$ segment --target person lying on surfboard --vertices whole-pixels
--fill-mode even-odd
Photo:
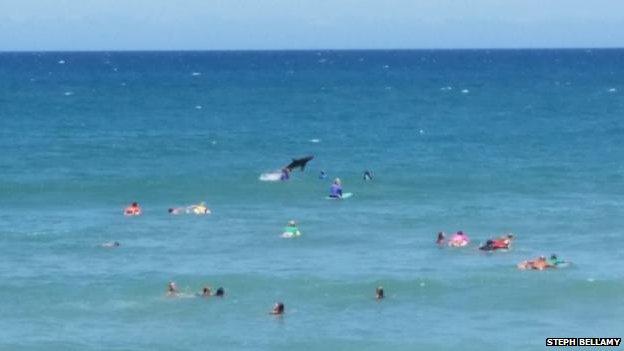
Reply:
[[[514,238],[513,234],[510,233],[503,236],[492,239],[487,240],[485,244],[479,247],[480,250],[487,251],[504,250],[509,249],[512,242]]]
[[[517,265],[517,268],[523,270],[529,269],[538,270],[544,270],[548,268],[553,268],[564,267],[570,264],[568,262],[558,259],[557,255],[553,254],[548,260],[545,256],[541,256],[535,259],[531,260],[527,260],[522,262]]]

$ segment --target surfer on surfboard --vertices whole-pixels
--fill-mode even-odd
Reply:
[[[338,178],[336,178],[330,188],[330,192],[329,196],[330,198],[334,198],[341,199],[343,195],[341,180]]]

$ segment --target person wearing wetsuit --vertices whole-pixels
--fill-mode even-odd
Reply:
[[[334,198],[342,198],[342,189],[341,182],[339,178],[336,178],[331,186],[330,191],[330,193],[329,197]]]
[[[366,181],[371,181],[373,180],[373,176],[371,171],[367,170],[366,169],[363,173],[363,180]]]
[[[327,175],[325,171],[321,170],[319,175],[319,179],[326,179],[327,177]]]

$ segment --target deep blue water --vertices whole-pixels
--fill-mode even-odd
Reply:
[[[624,237],[624,50],[459,51],[0,53],[0,292],[0,350],[182,350],[214,348],[241,350],[530,350],[544,348],[545,336],[624,336],[623,252],[617,247]],[[551,252],[574,263],[568,268],[541,272],[517,271],[515,263]],[[258,176],[307,154],[316,155],[304,172],[295,171],[290,182],[260,182]],[[206,285],[226,287],[226,299],[165,298],[166,283],[173,280],[190,296]],[[434,246],[435,232],[465,230],[473,240],[471,247],[454,250]],[[475,248],[487,238],[512,231],[518,237],[511,251],[485,255]],[[214,213],[210,216],[169,216],[166,209],[205,200]],[[339,176],[353,197],[341,202],[324,199],[332,178]],[[283,225],[296,218],[304,235],[290,240],[280,238]],[[124,218],[120,212],[131,201],[139,201],[145,213],[139,218]],[[266,314],[278,299],[286,304],[286,315],[278,319]],[[384,285],[388,298],[378,303],[373,297],[377,285]],[[99,244],[115,239],[122,244],[117,250],[103,249]],[[371,183],[361,181],[362,170],[372,169],[376,177]],[[319,170],[325,170],[331,178],[318,180]]]

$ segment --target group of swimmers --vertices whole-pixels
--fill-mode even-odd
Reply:
[[[212,288],[209,286],[204,286],[201,293],[196,293],[195,296],[199,297],[203,297],[205,298],[213,296],[220,297],[225,297],[225,291],[223,287],[219,287],[213,294]],[[181,294],[175,282],[172,281],[167,284],[166,297],[177,297]]]
[[[207,286],[204,286],[201,293],[196,293],[195,296],[198,297],[207,298],[212,296],[219,297],[225,297],[225,291],[223,287],[219,287],[213,294],[211,287]],[[177,297],[181,295],[181,294],[175,282],[172,281],[167,284],[166,295],[168,297]],[[283,302],[277,301],[274,305],[272,309],[268,314],[277,315],[283,315],[285,311],[285,306]],[[385,298],[383,286],[378,286],[375,291],[375,299],[379,301]]]
[[[530,260],[523,261],[517,265],[517,268],[523,270],[527,269],[540,270],[544,270],[548,268],[555,268],[560,267],[567,263],[567,261],[559,260],[556,254],[552,254],[548,260],[545,256],[543,256]],[[479,246],[479,250],[486,251],[506,250],[510,249],[512,242],[515,237],[511,232],[502,236],[489,239],[483,244]],[[443,232],[438,232],[436,242],[437,245],[442,246],[447,245],[453,247],[462,247],[467,246],[470,242],[469,237],[462,231],[457,231],[450,239],[446,240],[446,234]]]
[[[205,202],[199,202],[201,203],[183,207],[179,207],[169,208],[168,213],[173,215],[186,214],[204,215],[212,213],[210,209],[207,207]],[[136,201],[127,206],[122,213],[126,216],[138,216],[142,214],[142,210],[140,206]]]
[[[438,232],[436,242],[436,244],[441,246],[446,244],[452,247],[462,247],[467,246],[470,242],[470,238],[464,232],[460,230],[455,233],[450,239],[446,240],[446,234],[443,232]],[[487,251],[493,251],[503,249],[509,249],[514,238],[514,234],[510,233],[502,236],[486,240],[486,243],[480,246],[478,250]]]

